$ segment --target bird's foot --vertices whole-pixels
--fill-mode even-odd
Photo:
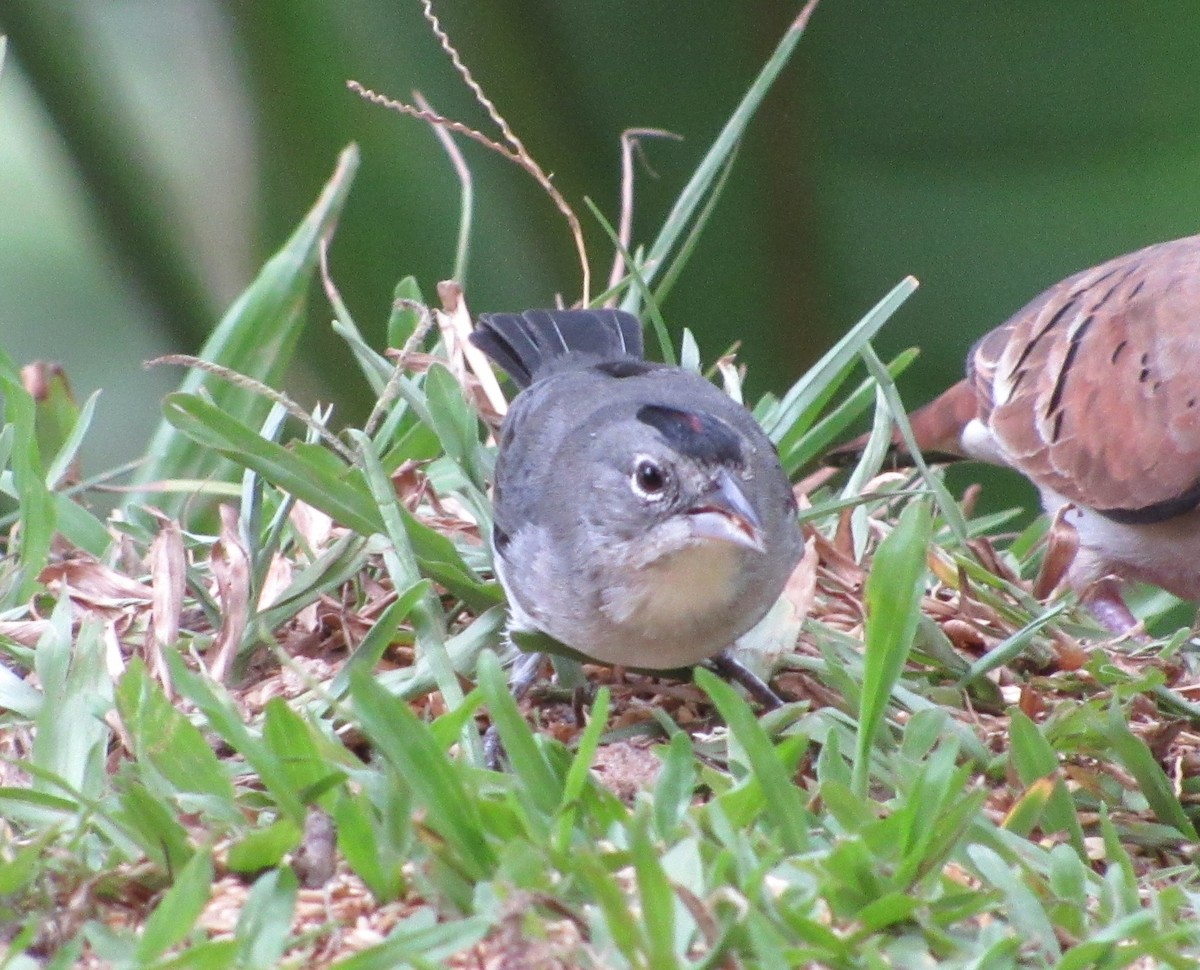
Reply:
[[[765,709],[774,710],[786,702],[765,682],[734,657],[730,650],[726,649],[708,660],[707,665],[720,676],[741,686]]]
[[[1082,594],[1081,600],[1101,624],[1116,635],[1130,636],[1136,639],[1146,639],[1145,631],[1140,621],[1129,609],[1120,593],[1120,582],[1112,577],[1106,577],[1089,586]]]
[[[519,701],[527,694],[535,681],[545,655],[541,653],[521,653],[513,664],[509,679],[509,687],[514,700]],[[483,740],[484,765],[490,770],[499,771],[504,753],[503,747],[495,722],[486,731]]]

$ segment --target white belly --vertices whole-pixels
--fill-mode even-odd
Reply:
[[[659,638],[673,631],[694,629],[697,625],[697,614],[721,612],[731,604],[740,590],[738,574],[742,567],[743,550],[733,544],[724,542],[704,542],[693,545],[644,567],[644,595],[607,598],[602,609],[614,622],[647,637]]]
[[[1072,587],[1080,590],[1106,575],[1113,574],[1154,584],[1186,600],[1200,600],[1200,511],[1194,511],[1161,523],[1145,524],[1125,524],[1112,521],[1091,510],[1077,506],[1066,513],[1063,519],[1077,529],[1080,542],[1079,552],[1067,575]],[[1051,516],[1067,503],[1063,497],[1047,489],[1041,489],[1043,504]]]

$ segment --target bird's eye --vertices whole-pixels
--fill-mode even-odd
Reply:
[[[637,461],[631,480],[633,490],[645,498],[655,499],[661,496],[666,486],[667,474],[656,462],[647,458],[642,458]]]

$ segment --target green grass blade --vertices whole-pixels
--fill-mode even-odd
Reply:
[[[188,436],[207,447],[216,449],[295,497],[323,511],[342,524],[365,536],[384,532],[382,516],[358,470],[348,468],[337,457],[317,446],[299,445],[287,448],[261,437],[255,430],[201,398],[182,394],[169,395],[163,408],[168,420]],[[463,562],[451,540],[423,524],[401,507],[399,514],[422,569],[474,609],[483,611],[501,601],[499,588],[479,581]]]
[[[416,279],[411,276],[406,276],[397,283],[393,296],[393,306],[387,324],[387,336],[388,346],[394,348],[402,348],[419,326],[422,317],[410,304],[423,304],[424,300]]]
[[[245,723],[236,705],[220,688],[187,668],[177,653],[168,650],[164,655],[173,680],[181,693],[202,711],[211,729],[244,757],[247,763],[252,767],[280,810],[297,823],[303,823],[305,808],[292,784],[290,776],[278,757],[261,738],[252,733]]]
[[[967,854],[983,879],[1000,891],[1003,897],[1008,918],[1030,946],[1035,947],[1047,957],[1054,960],[1061,958],[1062,953],[1050,919],[1042,903],[1037,896],[1012,870],[999,854],[986,846],[975,844],[967,848]]]
[[[698,667],[695,671],[695,681],[708,695],[746,754],[755,778],[761,786],[767,803],[767,810],[775,821],[783,847],[788,853],[802,853],[808,849],[807,812],[800,792],[794,785],[775,748],[750,709],[733,688],[706,669]]]
[[[95,796],[102,788],[106,774],[104,761],[111,733],[107,725],[96,713],[107,709],[112,699],[112,684],[104,664],[104,647],[101,622],[94,617],[84,618],[73,637],[70,626],[71,606],[65,592],[54,611],[52,628],[39,641],[36,657],[36,667],[44,695],[44,702],[39,712],[33,746],[33,760],[36,765],[56,775],[72,788],[86,796]]]
[[[383,533],[390,541],[390,547],[384,553],[385,564],[397,590],[405,590],[421,582],[420,568],[391,482],[380,464],[370,441],[363,432],[352,430],[351,435],[358,447],[369,487],[383,521]],[[445,702],[452,710],[462,705],[464,694],[446,650],[446,618],[433,591],[428,591],[413,607],[411,616],[420,656],[429,663]],[[472,725],[464,739],[470,751],[479,748],[478,733]]]
[[[1067,611],[1071,605],[1070,601],[1064,599],[1052,605],[1041,614],[1023,626],[971,664],[959,681],[959,686],[968,686],[992,671],[1006,665],[1026,649],[1036,634]]]
[[[1132,774],[1151,809],[1160,821],[1177,829],[1187,840],[1195,842],[1198,837],[1195,829],[1174,792],[1172,783],[1145,743],[1130,731],[1122,708],[1114,703],[1100,727],[1118,760]]]
[[[427,909],[405,919],[390,931],[385,942],[333,964],[331,970],[437,970],[450,965],[449,958],[475,945],[494,927],[487,919],[476,916],[459,917],[445,922],[438,922],[428,917],[432,915]]]
[[[104,557],[112,542],[112,536],[103,522],[64,492],[54,492],[52,498],[55,510],[54,520],[57,524],[58,532],[74,546],[98,558]]]
[[[959,542],[965,544],[967,540],[967,527],[960,508],[939,477],[931,472],[917,446],[902,403],[895,386],[886,368],[868,342],[860,351],[870,373],[875,379],[887,403],[888,407],[908,450],[928,487],[933,494],[944,518]]]
[[[177,813],[165,798],[155,794],[145,785],[133,780],[123,782],[124,789],[119,795],[120,811],[114,814],[116,819],[142,848],[148,858],[169,872],[175,872],[184,866],[194,853],[187,831],[177,818]]]
[[[563,786],[563,809],[581,798],[589,782],[589,772],[607,724],[610,707],[611,694],[608,687],[601,687],[597,692],[586,726],[579,740],[575,753],[575,757],[567,773]]]
[[[461,386],[447,368],[439,363],[431,367],[426,374],[425,387],[433,426],[446,455],[457,464],[475,488],[484,490],[490,470],[489,464],[484,455],[484,448],[479,431],[480,423],[474,411],[464,398]]]
[[[802,419],[793,426],[794,431],[784,435],[779,442],[781,461],[786,472],[791,475],[825,453],[829,446],[841,438],[852,422],[868,408],[874,396],[875,382],[869,379],[862,382],[830,412],[810,425],[807,420]],[[906,370],[920,353],[914,348],[902,353],[887,364],[887,372],[893,380]],[[814,412],[820,412],[823,401],[814,404]],[[831,391],[836,389],[837,380],[830,384]]]
[[[812,408],[815,402],[828,395],[830,383],[860,355],[861,350],[903,303],[918,287],[916,278],[906,277],[886,295],[802,377],[790,388],[770,415],[765,416],[762,421],[765,431],[772,440],[778,442],[790,433],[794,433],[794,427]]]
[[[335,676],[329,687],[329,695],[334,698],[341,698],[348,688],[351,671],[358,668],[372,671],[394,639],[401,623],[407,619],[412,611],[433,591],[428,580],[422,580],[398,595],[396,600],[382,613],[363,639],[359,642],[346,662]]]
[[[299,889],[297,878],[290,869],[284,868],[267,873],[256,880],[239,914],[234,934],[238,944],[238,967],[247,970],[270,970],[280,966],[282,957],[289,944],[291,926]]]
[[[429,728],[412,713],[406,704],[397,701],[364,672],[357,671],[351,675],[351,699],[364,731],[383,757],[396,767],[412,791],[414,798],[426,808],[425,824],[449,842],[456,851],[456,860],[470,879],[483,880],[495,869],[497,862],[473,796],[466,786],[464,773],[435,742]]]
[[[53,496],[47,485],[37,441],[36,406],[33,398],[23,385],[19,371],[8,356],[0,350],[0,398],[3,402],[2,422],[13,427],[10,456],[14,489],[18,502],[19,529],[17,543],[17,572],[13,583],[0,596],[0,608],[26,602],[37,587],[38,576],[48,560],[56,526],[56,509]]]
[[[290,818],[283,817],[266,826],[253,829],[231,845],[226,858],[227,869],[247,876],[279,865],[286,854],[295,850],[300,844],[303,834],[301,826]]]
[[[48,435],[42,434],[41,454],[54,454],[46,475],[48,488],[55,489],[60,485],[71,469],[93,418],[100,392],[96,391],[88,397],[82,408],[76,409],[72,400],[62,400],[69,392],[58,391],[55,396],[58,400],[44,403],[57,407],[59,413],[54,423],[64,422],[69,415],[73,418],[57,443],[58,447],[51,451],[47,451]]]
[[[649,317],[659,345],[662,361],[673,366],[677,363],[677,355],[658,304],[654,300],[645,271],[645,264],[635,259],[622,244],[616,230],[591,199],[585,201],[593,215],[605,231],[614,247],[623,257],[629,277],[633,284],[628,292],[640,294],[646,313]]]
[[[256,430],[221,407],[196,396],[184,393],[176,393],[166,397],[163,410],[167,421],[190,439],[208,449],[218,451],[259,474],[268,481],[299,499],[323,511],[341,523],[365,536],[382,531],[382,521],[369,493],[344,465],[330,454],[327,468],[305,458],[316,456],[314,452],[289,449],[262,437]]]
[[[722,164],[718,175],[706,197],[702,208],[690,226],[687,234],[661,275],[661,279],[653,294],[652,305],[663,305],[690,259],[711,217],[714,213],[728,183],[736,162],[739,146],[736,144]]]
[[[675,952],[675,903],[674,896],[660,857],[661,850],[651,837],[649,812],[640,812],[632,821],[630,828],[630,847],[640,906],[640,918],[646,929],[647,965],[658,970],[671,970],[682,965]]]
[[[205,850],[196,853],[182,870],[148,919],[137,946],[136,955],[142,966],[162,956],[167,950],[179,943],[188,935],[210,899],[214,874],[211,851]]]
[[[911,648],[920,615],[920,603],[925,591],[926,554],[931,532],[931,518],[925,502],[913,501],[906,507],[894,529],[879,545],[866,585],[866,604],[864,670],[852,787],[857,796],[865,797],[868,791],[871,747],[883,722],[893,689],[899,680]]]
[[[770,88],[790,58],[804,31],[808,17],[815,4],[809,3],[792,23],[728,120],[680,194],[642,264],[645,268],[645,283],[650,284],[667,263],[667,258],[691,222],[696,209],[701,204],[743,135],[750,121]],[[622,302],[622,308],[636,314],[641,293],[631,289]]]
[[[671,839],[690,806],[697,783],[697,766],[690,738],[685,731],[679,730],[674,733],[664,751],[662,772],[654,790],[653,798],[655,827],[660,839]]]
[[[117,710],[128,737],[133,740],[135,757],[150,764],[179,791],[212,796],[220,802],[233,803],[234,791],[229,775],[200,730],[171,703],[158,683],[149,677],[142,658],[133,658],[118,683],[115,697]]]
[[[489,651],[481,655],[478,669],[479,687],[482,692],[493,723],[499,732],[512,772],[524,797],[528,798],[539,815],[546,819],[551,818],[562,800],[563,784],[539,749],[532,731],[522,716],[512,695],[496,655]]]
[[[331,235],[348,194],[359,160],[357,147],[352,145],[341,152],[335,172],[308,214],[284,246],[270,259],[248,289],[234,302],[203,347],[199,356],[208,361],[223,365],[269,385],[277,383],[287,369],[302,328],[307,291],[317,265],[321,243]],[[149,459],[139,470],[134,480],[139,484],[174,478],[204,479],[215,476],[222,464],[212,452],[201,450],[169,420],[161,422],[146,453]],[[250,392],[199,370],[188,372],[179,390],[193,394],[203,387],[221,410],[238,415],[254,426],[260,423],[270,405]],[[169,514],[179,514],[188,498],[184,495],[135,493],[127,499],[127,506],[153,502]]]
[[[1079,860],[1087,860],[1083,829],[1067,788],[1060,778],[1055,777],[1059,768],[1058,756],[1054,748],[1034,722],[1016,707],[1009,710],[1011,743],[1010,760],[1021,784],[1027,788],[1040,780],[1054,778],[1042,819],[1042,828],[1047,831],[1063,831],[1068,833]]]

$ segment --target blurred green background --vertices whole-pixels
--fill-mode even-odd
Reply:
[[[823,0],[791,63],[752,124],[727,191],[685,275],[664,308],[671,327],[692,326],[708,359],[742,337],[753,393],[783,388],[904,274],[915,274],[923,286],[884,331],[882,352],[920,344],[925,355],[902,382],[910,405],[956,379],[971,341],[1060,277],[1113,255],[1200,228],[1200,7],[1191,0],[1012,0],[1003,4],[957,4],[936,0]],[[437,46],[413,0],[0,0],[0,29],[9,35],[8,63],[0,80],[0,345],[20,362],[41,358],[63,362],[79,396],[104,388],[86,457],[89,473],[140,454],[157,417],[157,401],[180,377],[171,369],[142,370],[142,360],[167,351],[190,352],[310,205],[344,143],[359,141],[364,159],[331,254],[332,272],[360,326],[379,342],[396,279],[414,273],[428,298],[451,271],[458,214],[456,182],[432,134],[424,125],[365,103],[345,89],[347,77],[406,101],[418,87],[441,112],[482,127],[486,121]],[[704,4],[662,0],[443,2],[437,10],[467,63],[584,220],[600,279],[607,274],[607,245],[581,199],[586,195],[616,218],[619,133],[630,126],[666,127],[686,140],[647,145],[656,178],[639,174],[635,240],[651,239],[674,197],[801,4],[778,2]],[[578,296],[578,271],[563,221],[527,175],[473,144],[464,144],[479,193],[467,295],[472,310],[515,309]],[[304,401],[336,399],[347,421],[362,418],[367,389],[328,326],[329,312],[317,293],[294,390]]]

